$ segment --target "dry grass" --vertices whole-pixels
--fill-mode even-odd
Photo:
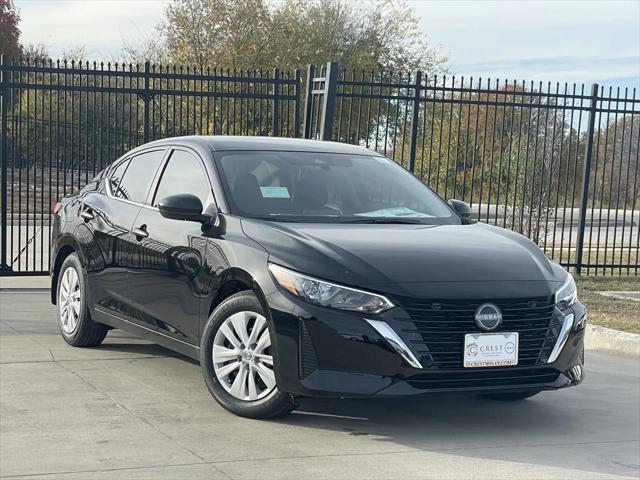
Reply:
[[[594,324],[625,331],[640,334],[640,302],[629,300],[618,299],[602,295],[598,292],[609,291],[640,291],[640,277],[636,276],[612,277],[588,277],[575,277],[578,285],[578,296],[587,307],[588,311],[588,321]]]

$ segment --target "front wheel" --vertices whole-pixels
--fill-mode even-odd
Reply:
[[[269,322],[257,297],[250,291],[243,291],[229,297],[216,308],[207,321],[201,341],[201,364],[204,378],[210,392],[222,407],[239,416],[264,419],[286,415],[296,407],[291,396],[278,390],[276,383]]]

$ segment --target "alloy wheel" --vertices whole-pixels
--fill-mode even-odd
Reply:
[[[212,355],[214,371],[220,383],[226,391],[239,400],[252,401],[262,399],[274,391],[276,387],[269,331],[266,319],[263,315],[249,311],[241,311],[230,316],[222,324],[216,333],[213,344]]]
[[[58,303],[61,326],[65,334],[71,335],[76,329],[80,319],[81,297],[81,289],[78,274],[74,268],[70,267],[63,272],[58,295]]]

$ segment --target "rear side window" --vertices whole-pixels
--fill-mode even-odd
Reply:
[[[108,180],[110,190],[114,196],[122,198],[122,196],[118,189],[120,183],[127,168],[129,164],[129,159],[126,159],[111,169]]]
[[[191,193],[197,196],[201,200],[203,207],[206,207],[213,199],[209,182],[207,178],[201,162],[197,157],[190,153],[182,150],[174,150],[165,168],[159,183],[153,203],[154,207],[161,200],[167,196],[184,193]]]
[[[113,195],[117,197],[139,203],[144,203],[147,190],[152,181],[153,177],[165,154],[163,149],[154,151],[143,153],[134,157],[130,160],[125,172],[118,184],[116,189],[112,188]],[[112,180],[117,173],[118,167],[112,176]]]

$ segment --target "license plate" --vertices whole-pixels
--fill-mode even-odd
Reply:
[[[513,333],[504,333],[473,334],[466,334],[464,348],[464,367],[468,368],[487,367],[518,365],[518,345],[519,337],[517,332]]]

